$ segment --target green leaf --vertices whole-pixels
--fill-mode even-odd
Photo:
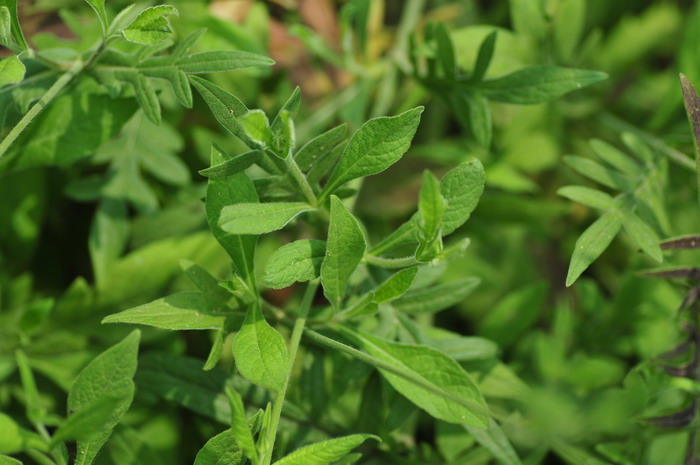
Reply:
[[[248,112],[248,108],[237,98],[223,89],[203,79],[196,76],[189,76],[191,84],[196,88],[207,104],[218,122],[227,130],[232,134],[238,137],[245,142],[247,139],[238,119]]]
[[[0,465],[22,465],[24,464],[20,461],[14,458],[4,455],[0,455]]]
[[[243,68],[252,67],[271,66],[275,64],[275,61],[268,57],[254,53],[236,50],[213,50],[184,56],[175,61],[175,65],[183,72],[189,74],[200,74],[230,71]]]
[[[266,322],[258,305],[254,304],[249,309],[245,321],[233,341],[233,353],[237,368],[243,377],[253,383],[274,391],[280,391],[284,386],[289,366],[287,346],[281,334]]]
[[[586,24],[586,0],[563,0],[559,5],[553,24],[553,28],[555,47],[559,60],[565,62],[571,60],[584,32]]]
[[[626,154],[610,144],[598,139],[592,139],[590,142],[591,146],[598,156],[610,165],[624,174],[631,177],[635,177],[641,175],[644,169],[634,160]]]
[[[482,81],[491,62],[495,48],[497,36],[497,31],[495,30],[489,34],[481,43],[475,63],[471,78],[472,82],[478,82]]]
[[[129,41],[144,45],[157,45],[169,37],[172,32],[167,16],[173,15],[178,16],[178,11],[174,6],[168,5],[159,5],[144,9],[131,24],[121,31],[124,37]]]
[[[446,202],[440,192],[440,183],[429,170],[425,170],[423,174],[423,184],[420,193],[418,207],[419,247],[416,253],[417,260],[430,260],[441,251],[441,242],[438,242],[438,249],[433,248],[436,240],[440,239],[440,229],[444,212],[446,207]]]
[[[439,22],[434,29],[437,46],[437,57],[443,72],[444,77],[451,81],[454,81],[457,72],[454,48],[450,34],[445,23]]]
[[[342,124],[323,133],[313,138],[298,150],[294,156],[295,160],[302,171],[307,171],[316,164],[319,160],[323,158],[336,146],[345,139],[345,134],[347,130],[347,124]]]
[[[326,254],[326,242],[321,240],[302,239],[287,244],[274,251],[266,263],[264,280],[267,286],[276,289],[281,289],[289,286],[296,282],[304,282],[320,277],[321,267]]]
[[[17,55],[12,55],[0,61],[0,87],[17,83],[23,80],[26,70],[25,66],[19,59]]]
[[[280,141],[274,146],[286,147],[286,150],[280,150],[285,158],[294,144],[293,121],[298,111],[301,101],[301,92],[299,87],[297,86],[280,110],[274,119],[270,127],[276,141]]]
[[[11,32],[18,46],[23,50],[27,50],[29,47],[26,41],[20,25],[19,20],[17,5],[17,0],[0,0],[0,6],[6,7],[10,15],[11,21]]]
[[[35,378],[31,369],[29,361],[23,351],[18,349],[15,353],[15,357],[19,372],[25,396],[26,410],[26,415],[29,420],[34,423],[43,423],[46,414],[46,410],[41,404]]]
[[[447,206],[443,215],[442,232],[443,236],[450,234],[469,219],[471,213],[476,207],[483,191],[485,182],[485,176],[483,166],[477,158],[470,161],[462,163],[445,174],[440,183],[440,191],[442,196],[447,202]]]
[[[218,329],[222,327],[225,320],[225,314],[212,314],[201,292],[195,291],[184,291],[108,316],[103,319],[101,323],[114,323],[141,324],[169,330],[189,330]]]
[[[102,28],[103,36],[106,32],[108,28],[109,23],[108,22],[107,14],[105,8],[105,0],[85,0],[93,9],[97,15],[99,19]]]
[[[269,125],[269,121],[265,113],[261,110],[256,109],[254,110],[250,110],[239,118],[239,122],[246,136],[247,140],[253,142],[256,148],[263,149],[272,146],[272,133]]]
[[[140,74],[134,74],[132,79],[130,81],[134,89],[135,96],[140,106],[150,121],[157,125],[159,125],[161,121],[161,112],[160,103],[157,95],[148,78]]]
[[[402,270],[394,274],[376,288],[374,292],[374,302],[379,304],[389,302],[401,296],[407,292],[414,280],[418,269],[417,267],[413,267]]]
[[[51,442],[49,448],[57,446],[60,442],[64,442],[72,440],[89,440],[94,438],[107,429],[111,429],[114,425],[114,416],[124,402],[122,398],[105,395],[85,405],[67,418],[52,435]]]
[[[585,230],[576,242],[569,268],[566,280],[566,286],[571,286],[588,267],[608,246],[613,239],[617,234],[622,226],[622,219],[620,215],[617,211],[609,211],[604,214]]]
[[[559,189],[557,193],[562,196],[579,203],[595,208],[603,210],[611,210],[616,208],[613,198],[608,194],[604,192],[586,187],[580,186],[566,186]]]
[[[251,166],[259,161],[261,157],[261,152],[257,150],[253,150],[231,158],[223,162],[200,171],[198,172],[202,175],[209,178],[223,178],[244,171]],[[223,151],[217,147],[216,149],[220,152]]]
[[[223,230],[232,234],[262,234],[281,229],[300,213],[313,210],[311,206],[305,203],[297,202],[281,202],[277,203],[240,203],[224,207],[219,218],[219,224]]]
[[[241,396],[235,391],[227,387],[226,392],[231,408],[231,431],[237,443],[244,455],[250,459],[252,463],[257,463],[258,459],[258,455],[253,437],[249,427],[245,409]]]
[[[0,454],[13,454],[31,448],[36,448],[40,450],[45,450],[46,446],[44,440],[37,435],[23,428],[9,416],[0,412]]]
[[[194,465],[243,465],[246,461],[245,457],[239,449],[232,431],[226,430],[221,433],[208,440],[202,449],[198,453],[195,459]]]
[[[321,197],[325,198],[343,184],[357,178],[376,174],[386,169],[399,160],[408,149],[419,124],[423,107],[418,107],[393,117],[382,117],[369,120],[355,133],[345,149],[341,158],[323,190]]]
[[[228,205],[245,202],[257,202],[258,198],[254,185],[245,173],[239,173],[229,177],[217,179],[209,179],[205,205],[209,227],[215,237],[232,259],[236,269],[249,285],[254,284],[254,260],[257,237],[251,236],[232,235],[223,230],[219,225],[220,216],[223,208]],[[227,157],[214,146],[211,152],[211,165],[221,164]]]
[[[611,188],[623,191],[628,191],[634,189],[634,183],[617,170],[606,167],[592,160],[586,158],[575,156],[565,156],[564,161],[571,167],[583,175],[599,183]]]
[[[126,205],[121,199],[104,198],[100,203],[94,215],[88,239],[88,246],[95,280],[99,286],[106,284],[110,268],[118,259],[124,250],[129,237],[129,224]]]
[[[696,158],[698,166],[700,166],[700,97],[691,82],[685,75],[681,73],[680,76],[683,98],[685,108],[687,117],[692,129],[694,145],[696,153]],[[700,186],[700,170],[698,170],[697,179]]]
[[[334,308],[339,309],[344,295],[348,279],[362,259],[366,246],[364,235],[356,219],[337,196],[331,196],[330,221],[325,258],[321,267],[321,280],[325,295]]]
[[[465,424],[482,428],[488,427],[489,417],[485,414],[487,410],[486,403],[477,386],[459,364],[444,354],[426,346],[402,344],[383,340],[367,334],[355,334],[365,350],[375,357],[394,366],[402,371],[409,372],[423,380],[425,386],[418,385],[385,369],[380,368],[380,372],[393,387],[412,402],[435,418],[451,423]],[[474,409],[466,408],[464,403],[474,403]]]
[[[120,399],[119,405],[114,408],[111,420],[107,423],[102,431],[90,440],[78,440],[75,465],[88,465],[92,463],[100,449],[108,439],[111,433],[111,429],[119,422],[124,413],[128,410],[134,395],[134,384],[132,380],[137,366],[137,356],[140,337],[140,330],[135,330],[123,340],[98,356],[80,372],[68,395],[68,411],[74,413],[105,396],[114,397]]]
[[[274,463],[273,465],[327,465],[335,463],[368,439],[382,440],[378,437],[370,434],[354,434],[347,436],[328,440],[306,446],[296,450]]]
[[[637,215],[628,210],[622,210],[622,219],[625,229],[637,245],[648,255],[658,262],[663,262],[662,250],[659,244],[659,239],[654,230]]]
[[[465,425],[466,429],[469,433],[480,445],[486,449],[503,465],[521,465],[521,461],[513,447],[500,427],[493,418],[490,418],[488,428],[486,429],[475,428],[471,426]]]
[[[12,19],[10,11],[6,6],[0,6],[0,45],[7,47],[11,44],[12,38],[12,30],[11,23]]]
[[[597,71],[564,68],[553,66],[533,66],[514,72],[503,77],[483,82],[480,87],[484,96],[491,100],[500,102],[525,105],[543,103],[556,99],[568,93],[607,79],[607,74]]]
[[[397,310],[408,313],[432,313],[440,311],[462,302],[465,297],[472,292],[480,282],[480,278],[470,277],[456,281],[428,287],[409,292],[402,297],[394,301],[392,304]]]

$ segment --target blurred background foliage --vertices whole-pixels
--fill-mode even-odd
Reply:
[[[686,283],[647,278],[638,273],[654,265],[623,232],[572,288],[565,288],[566,269],[577,237],[598,216],[592,209],[556,195],[559,188],[571,184],[596,186],[563,162],[564,154],[595,158],[589,139],[598,138],[622,149],[622,133],[634,134],[666,163],[659,238],[700,231],[693,143],[681,99],[678,72],[700,83],[700,4],[691,1],[477,0],[269,0],[171,0],[181,13],[172,23],[178,38],[204,27],[207,31],[196,49],[240,49],[268,55],[278,63],[270,69],[245,69],[209,77],[248,105],[274,114],[298,84],[303,100],[297,127],[300,143],[340,122],[355,130],[370,117],[398,113],[421,103],[427,107],[409,154],[384,175],[367,179],[356,200],[356,211],[375,240],[405,220],[414,210],[424,167],[439,175],[475,155],[486,166],[486,190],[469,223],[451,237],[472,239],[464,258],[451,263],[442,280],[478,275],[482,283],[458,307],[435,316],[434,325],[462,335],[484,337],[484,352],[465,358],[465,366],[476,377],[509,438],[526,464],[681,464],[696,422],[646,420],[684,410],[700,389],[694,379],[675,379],[663,370],[659,357],[687,339],[676,312],[687,290]],[[192,285],[180,273],[179,259],[190,259],[224,279],[229,262],[207,230],[202,198],[207,180],[196,173],[208,165],[211,140],[233,154],[243,151],[242,143],[223,133],[197,94],[192,109],[182,108],[166,87],[159,95],[164,120],[156,127],[135,106],[89,90],[96,82],[88,75],[77,83],[86,93],[62,97],[25,133],[18,157],[0,167],[0,411],[22,411],[23,400],[12,350],[23,345],[41,385],[41,399],[48,411],[64,411],[65,393],[80,367],[128,330],[98,323],[103,316]],[[137,463],[190,463],[199,446],[227,421],[227,416],[169,394],[169,387],[182,383],[198,386],[213,404],[227,375],[222,367],[205,374],[191,357],[206,359],[210,335],[146,330],[137,377],[137,400],[99,463],[123,464],[127,449]],[[382,400],[379,380],[341,357],[326,362],[333,406],[319,417],[332,429],[388,433],[392,438],[384,456],[364,458],[362,463],[512,463],[476,445],[469,435],[447,424],[421,428],[422,414],[404,402]],[[442,92],[410,58],[430,59],[436,48],[424,32],[439,23],[445,23],[459,68],[470,74],[484,38],[497,31],[493,59],[485,78],[499,77],[527,66],[554,65],[604,71],[610,78],[547,104],[520,105],[483,101],[488,121],[463,115],[470,97]],[[19,3],[24,31],[36,48],[84,49],[98,39],[99,27],[83,0],[38,0]],[[0,120],[3,137],[19,113],[50,84],[37,73],[29,85],[0,89]],[[663,264],[691,264],[698,260],[692,251],[670,251]],[[279,236],[263,236],[260,248],[271,252],[282,243]],[[291,395],[301,406],[312,388],[301,383]],[[268,294],[271,301],[285,302],[289,289]],[[107,3],[112,14],[130,2],[115,0]],[[282,443],[295,444],[291,422]],[[221,367],[231,366],[230,350],[224,351]],[[42,127],[60,129],[38,136]]]

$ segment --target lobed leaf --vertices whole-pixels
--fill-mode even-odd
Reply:
[[[326,254],[326,242],[320,240],[302,239],[287,244],[274,251],[266,263],[264,281],[270,288],[279,289],[287,287],[296,282],[307,282],[320,276],[322,264]]]

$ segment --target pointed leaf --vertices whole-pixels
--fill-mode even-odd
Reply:
[[[348,126],[344,124],[331,129],[312,139],[299,149],[294,156],[297,163],[302,171],[308,171],[319,160],[327,154],[345,138],[345,134]]]
[[[443,216],[442,227],[442,235],[445,236],[451,233],[468,220],[471,213],[476,207],[483,191],[485,182],[485,176],[483,166],[477,158],[468,162],[464,162],[444,175],[440,182],[440,191],[443,198],[448,202]]]
[[[607,212],[586,229],[582,235],[577,240],[570,264],[566,280],[566,285],[571,286],[593,261],[597,259],[608,246],[613,239],[617,234],[622,226],[622,219],[618,212],[614,211]]]
[[[639,247],[648,255],[658,262],[662,262],[663,258],[661,248],[659,245],[659,240],[653,229],[638,216],[630,211],[626,210],[622,212],[623,222],[625,229]]]
[[[328,440],[306,446],[296,450],[274,463],[273,465],[329,465],[337,462],[354,449],[368,439],[373,439],[380,441],[379,437],[368,434],[355,434],[347,436]]]
[[[199,171],[200,174],[211,179],[226,177],[244,171],[251,166],[259,161],[262,155],[260,151],[256,150],[253,150],[229,159],[221,163]]]
[[[104,0],[85,0],[93,9],[97,15],[99,19],[102,29],[103,35],[107,31],[108,27],[108,23],[107,14],[105,8],[105,4]]]
[[[560,195],[574,201],[588,206],[593,208],[597,208],[603,210],[611,210],[616,208],[613,198],[607,193],[591,188],[580,186],[566,186],[561,188],[556,192]]]
[[[248,112],[247,107],[237,98],[223,89],[203,79],[196,76],[189,76],[190,81],[203,98],[219,123],[232,134],[240,138],[245,142],[247,140],[244,132],[238,120],[242,116]]]
[[[271,66],[275,64],[274,60],[265,56],[250,52],[235,50],[220,50],[218,51],[207,51],[190,55],[184,56],[176,61],[175,64],[180,70],[188,74],[199,74],[229,71],[248,67]]]
[[[242,465],[246,462],[246,458],[239,449],[235,438],[231,430],[226,430],[221,433],[208,440],[201,450],[198,453],[195,459],[194,465]]]
[[[506,436],[496,421],[490,417],[488,429],[473,428],[475,427],[465,425],[466,429],[469,433],[480,445],[486,449],[503,465],[521,465],[522,463],[516,452]]]
[[[240,203],[224,207],[219,218],[219,224],[223,230],[233,234],[262,234],[281,229],[300,213],[313,210],[310,205],[299,202],[280,202],[278,203]]]
[[[303,239],[286,244],[275,251],[266,262],[264,281],[270,288],[279,289],[287,287],[296,282],[305,282],[319,277],[322,264],[326,254],[326,241]]]
[[[173,15],[178,16],[178,12],[176,8],[170,5],[159,5],[144,9],[131,24],[121,31],[123,35],[127,40],[144,45],[157,45],[169,37],[172,32],[167,16]]]
[[[250,459],[252,463],[258,462],[258,456],[253,437],[249,426],[243,401],[239,393],[227,387],[226,392],[231,408],[231,431],[237,443],[244,455]]]
[[[497,37],[497,31],[493,30],[481,43],[474,66],[471,79],[475,82],[482,81],[491,62],[495,48],[495,45]]]
[[[376,288],[374,292],[374,303],[384,303],[389,302],[401,296],[407,292],[415,278],[418,268],[416,267],[402,270],[394,274]]]
[[[464,298],[473,291],[480,282],[479,278],[471,277],[460,280],[428,287],[409,292],[402,297],[394,301],[392,304],[397,310],[408,313],[433,313],[446,309],[463,301]]]

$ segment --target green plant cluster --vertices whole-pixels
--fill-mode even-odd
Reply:
[[[699,247],[697,152],[700,144],[700,99],[691,82],[700,82],[700,4],[637,1],[515,0],[491,2],[431,0],[201,1],[137,4],[120,0],[0,1],[0,352],[0,464],[78,465],[185,464],[203,465],[496,464],[647,465],[700,463],[698,415],[700,388],[700,274],[693,251]]]

